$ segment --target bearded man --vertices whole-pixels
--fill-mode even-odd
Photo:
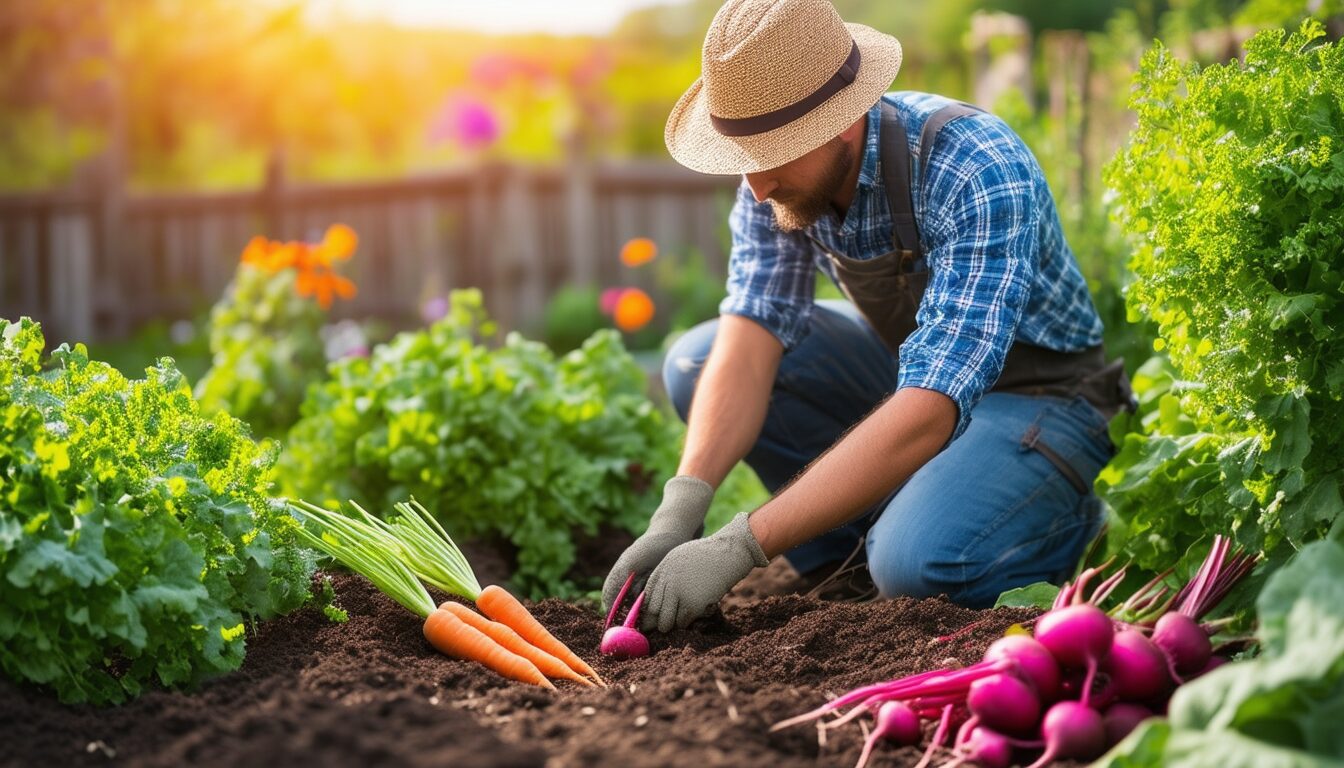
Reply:
[[[903,59],[897,38],[845,21],[823,0],[731,0],[718,11],[705,37],[701,76],[680,99],[666,123],[665,140],[673,158],[695,171],[743,178],[729,220],[732,237],[727,294],[719,318],[688,331],[669,352],[663,373],[667,390],[688,428],[683,456],[645,533],[620,557],[603,587],[608,607],[630,572],[645,581],[644,628],[669,631],[698,619],[753,569],[781,553],[803,577],[838,590],[843,598],[944,595],[968,607],[988,606],[1009,587],[1067,578],[1100,527],[1102,510],[1091,485],[1114,451],[1107,429],[1109,417],[1132,402],[1120,362],[1107,362],[1101,343],[1102,327],[1038,163],[1020,138],[998,117],[940,96],[909,91],[888,92]],[[715,487],[744,458],[772,493],[769,503],[700,539]],[[838,284],[847,301],[814,301],[817,271]]]

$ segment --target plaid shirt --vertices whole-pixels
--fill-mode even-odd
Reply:
[[[1000,376],[1007,351],[1015,339],[1060,351],[1079,351],[1102,342],[1102,326],[1074,256],[1064,238],[1054,202],[1038,163],[1022,140],[999,118],[985,114],[959,118],[944,126],[929,157],[929,167],[911,197],[931,278],[916,316],[918,327],[900,347],[898,388],[916,387],[939,391],[954,400],[959,412],[954,438],[965,431],[972,407]],[[805,233],[778,231],[769,203],[756,203],[744,179],[729,219],[732,239],[727,292],[719,311],[752,319],[774,334],[787,350],[797,345],[807,332],[818,268],[833,281],[837,280],[829,260]],[[881,104],[868,113],[866,139],[856,195],[842,222],[827,214],[807,231],[834,253],[869,260],[893,249],[893,225],[879,167],[879,133]],[[927,117],[950,101],[938,95],[901,91],[883,97],[896,106],[905,125],[914,165],[918,166],[920,132]]]

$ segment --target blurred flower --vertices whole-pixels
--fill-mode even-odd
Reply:
[[[323,309],[329,309],[334,298],[351,299],[356,293],[356,287],[352,280],[335,273],[331,263],[349,259],[357,246],[358,238],[351,228],[343,224],[335,224],[328,229],[322,242],[315,245],[296,241],[282,242],[259,236],[252,238],[242,253],[241,262],[273,274],[289,268],[296,269],[295,290],[300,297],[314,296]]]
[[[637,267],[653,260],[657,254],[657,246],[651,239],[642,237],[629,240],[623,247],[620,253],[620,259],[627,267]]]
[[[352,281],[329,270],[310,270],[300,272],[297,277],[295,287],[299,296],[314,296],[323,309],[329,309],[335,297],[350,299],[356,294],[356,287]]]
[[[326,357],[329,362],[349,357],[367,357],[369,353],[367,336],[361,324],[356,321],[348,319],[323,326],[320,331]]]
[[[441,142],[452,142],[464,149],[473,150],[484,148],[492,144],[501,136],[500,122],[490,106],[472,95],[464,92],[459,92],[449,97],[432,120],[429,131],[429,140],[434,143]]]
[[[358,244],[358,238],[355,232],[347,225],[338,223],[330,226],[327,230],[322,241],[314,249],[317,260],[324,266],[330,267],[334,261],[343,261],[348,260],[356,249]]]
[[[641,329],[651,321],[655,312],[654,303],[647,293],[637,288],[628,288],[621,293],[615,307],[613,315],[616,326],[625,333],[632,333]]]
[[[604,289],[600,295],[599,304],[601,313],[608,316],[613,316],[621,295],[627,289],[619,287]]]
[[[448,299],[442,296],[436,296],[425,301],[421,307],[421,318],[427,324],[433,324],[447,315],[450,307]]]

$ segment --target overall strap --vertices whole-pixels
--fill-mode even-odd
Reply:
[[[880,162],[884,184],[894,225],[895,249],[912,254],[907,258],[912,259],[922,255],[918,229],[911,196],[911,159],[907,137],[903,123],[895,107],[884,99],[881,102],[880,149]]]
[[[882,117],[880,133],[880,154],[883,179],[893,221],[896,249],[910,252],[913,259],[922,257],[923,253],[913,206],[912,190],[916,182],[911,165],[911,156],[904,126],[895,107],[884,99],[882,103]],[[925,120],[919,141],[920,153],[919,173],[922,180],[932,148],[942,127],[956,118],[983,112],[978,107],[962,102],[954,102],[936,111]]]

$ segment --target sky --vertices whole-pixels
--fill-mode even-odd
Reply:
[[[626,12],[637,8],[659,4],[674,4],[685,0],[478,0],[474,2],[469,0],[311,0],[312,10],[318,16],[334,13],[361,19],[380,19],[407,26],[429,26],[476,30],[489,33],[551,32],[559,34],[602,34],[611,30]]]

